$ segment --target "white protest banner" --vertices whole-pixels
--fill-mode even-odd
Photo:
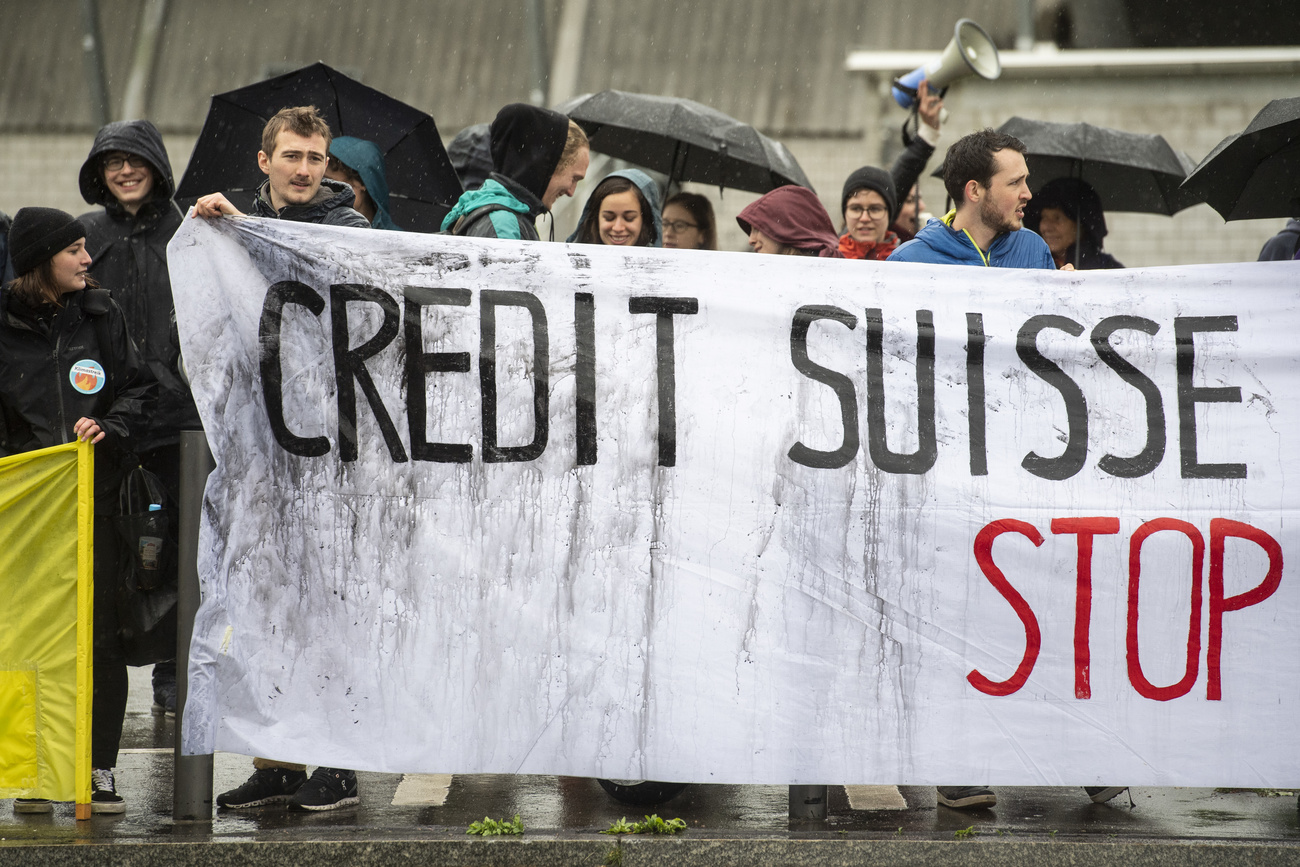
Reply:
[[[1300,715],[1300,597],[1287,563],[1296,552],[1299,438],[1296,265],[1269,263],[1069,274],[449,238],[226,218],[187,221],[168,248],[185,358],[217,464],[207,490],[199,563],[204,595],[193,643],[183,745],[188,752],[227,750],[298,762],[387,771],[540,773],[703,782],[824,783],[1294,785],[1300,777],[1294,730]]]

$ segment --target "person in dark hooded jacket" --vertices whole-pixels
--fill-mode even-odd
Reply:
[[[86,247],[93,260],[89,274],[111,292],[125,314],[129,333],[159,386],[154,412],[135,449],[142,467],[158,476],[174,504],[179,501],[179,431],[202,429],[190,389],[179,374],[180,348],[165,248],[184,217],[172,199],[175,189],[171,166],[159,130],[147,120],[110,123],[99,130],[79,174],[80,191],[85,202],[105,209],[81,215],[80,221],[86,230]],[[174,717],[176,708],[175,660],[156,663],[153,673],[154,712]],[[161,638],[166,646],[175,646],[175,636]]]
[[[572,196],[589,165],[589,148],[586,135],[578,125],[560,113],[516,102],[502,108],[490,126],[490,148],[495,169],[480,188],[464,192],[442,223],[442,231],[457,235],[523,240],[539,240],[535,225],[536,218],[549,211],[560,196]]]
[[[119,536],[114,526],[121,480],[132,462],[132,444],[143,431],[156,388],[128,333],[124,314],[106,290],[96,287],[88,272],[92,260],[85,248],[86,228],[70,215],[52,208],[27,207],[16,213],[8,238],[16,278],[0,289],[0,458],[84,439],[95,444],[93,683],[93,718],[91,734],[92,813],[123,813],[126,805],[116,790],[114,776],[128,693],[125,653],[118,633],[117,598],[122,579]],[[15,813],[51,812],[50,801],[23,799],[15,802]]]
[[[1102,240],[1108,233],[1100,198],[1092,186],[1080,179],[1072,178],[1056,178],[1044,184],[1025,209],[1024,226],[1037,233],[1046,241],[1058,268],[1068,263],[1078,270],[1118,269],[1124,267],[1117,259],[1102,250]]]
[[[1300,219],[1289,219],[1283,230],[1268,240],[1263,246],[1258,257],[1258,261],[1290,260],[1300,256]]]

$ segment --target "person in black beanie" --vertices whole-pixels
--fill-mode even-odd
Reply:
[[[465,192],[443,221],[442,230],[456,235],[524,240],[540,240],[534,224],[537,217],[548,212],[560,196],[571,196],[589,166],[589,148],[586,135],[578,125],[560,113],[520,103],[503,106],[489,128],[490,144],[494,170],[480,188]]]
[[[93,718],[91,734],[92,812],[123,813],[126,804],[116,791],[114,775],[128,692],[126,665],[118,630],[117,597],[121,582],[121,541],[114,525],[121,479],[133,463],[132,446],[144,430],[154,400],[155,384],[129,336],[122,309],[88,275],[91,259],[85,248],[85,225],[62,210],[28,207],[16,213],[7,239],[16,277],[0,290],[0,458],[84,439],[95,444],[93,688]],[[51,803],[43,799],[18,799],[13,807],[17,813],[51,812]]]
[[[899,245],[899,237],[889,229],[898,213],[898,203],[893,178],[889,172],[873,166],[864,166],[851,173],[843,186],[841,204],[844,229],[840,237],[839,248],[845,258],[883,261]]]

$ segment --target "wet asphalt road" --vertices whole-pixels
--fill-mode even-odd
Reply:
[[[473,775],[403,781],[402,774],[360,773],[360,806],[324,813],[290,813],[279,807],[217,811],[211,824],[171,821],[174,722],[150,713],[149,669],[131,669],[132,689],[117,785],[129,804],[126,814],[75,822],[71,805],[57,805],[52,815],[22,816],[13,814],[9,801],[0,801],[0,845],[74,842],[249,841],[463,839],[468,824],[483,817],[506,818],[519,814],[529,833],[568,839],[588,838],[623,816],[636,820],[648,811],[613,801],[594,780],[572,777]],[[969,827],[982,838],[1116,842],[1256,842],[1300,846],[1300,819],[1296,795],[1266,791],[1138,787],[1129,799],[1123,794],[1107,805],[1093,805],[1079,788],[999,787],[996,809],[961,813],[936,806],[930,787],[902,787],[903,809],[852,809],[844,787],[831,786],[827,821],[790,823],[786,786],[696,785],[654,810],[662,816],[684,818],[693,834],[748,838],[819,838],[949,840]],[[215,792],[240,784],[252,770],[248,757],[219,753],[215,759]],[[424,803],[405,803],[418,783],[432,783],[416,793]]]

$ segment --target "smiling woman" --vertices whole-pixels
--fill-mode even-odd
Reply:
[[[143,368],[127,330],[122,311],[106,290],[97,288],[87,273],[92,261],[86,249],[86,226],[58,209],[30,207],[17,211],[8,237],[15,277],[0,293],[0,457],[82,440],[96,443],[95,463],[93,713],[91,744],[92,812],[121,813],[126,808],[113,779],[127,697],[126,652],[118,630],[116,597],[123,578],[118,553],[123,545],[113,525],[117,495],[136,438],[144,429],[146,411],[152,408],[154,384]],[[30,799],[15,803],[15,812],[51,812],[50,802]]]
[[[662,233],[659,209],[660,194],[656,184],[649,176],[638,170],[633,169],[613,173],[600,182],[587,202],[575,232],[568,238],[569,242],[623,246],[661,246]]]

